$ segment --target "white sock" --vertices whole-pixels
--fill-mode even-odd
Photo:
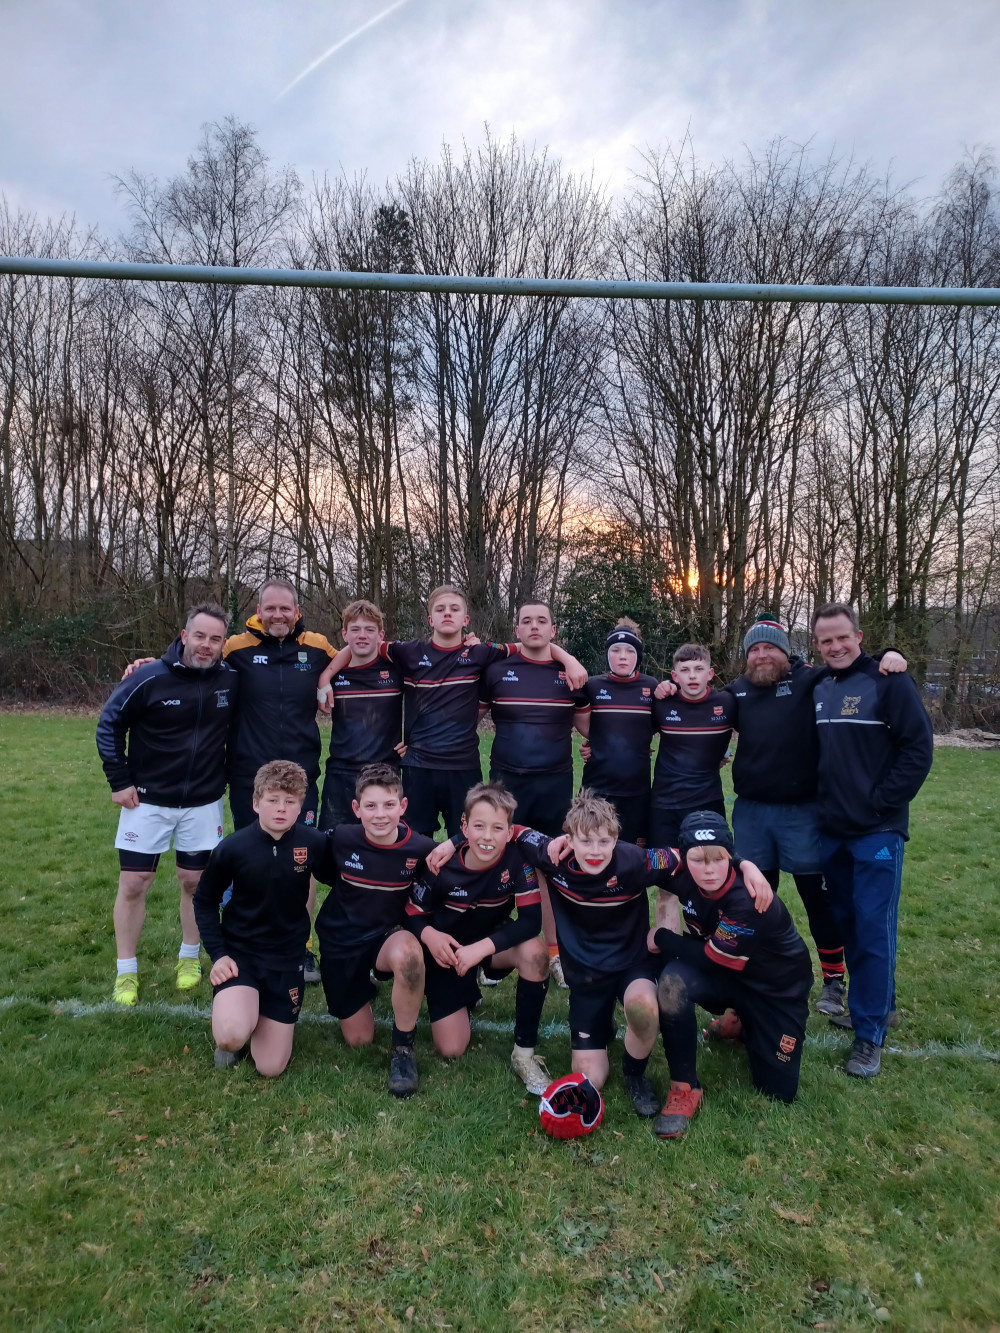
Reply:
[[[137,962],[137,957],[127,959],[117,959],[117,975],[137,974],[138,969]]]
[[[179,950],[178,958],[183,959],[199,959],[200,944],[190,944],[182,943]]]

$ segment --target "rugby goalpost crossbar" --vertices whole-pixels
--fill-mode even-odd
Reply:
[[[0,256],[0,275],[137,281],[203,283],[239,286],[267,286],[416,293],[441,293],[571,298],[841,304],[957,306],[1000,306],[1000,289],[683,282],[642,282],[613,280],[379,273],[234,267]]]

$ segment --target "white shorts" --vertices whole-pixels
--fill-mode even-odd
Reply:
[[[146,855],[158,855],[170,850],[172,839],[175,852],[200,852],[212,850],[223,837],[223,803],[221,799],[198,807],[169,807],[141,802],[138,807],[131,809],[122,808],[115,843],[116,848]]]

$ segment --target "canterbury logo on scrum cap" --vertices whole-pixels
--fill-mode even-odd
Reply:
[[[716,831],[711,829],[699,829],[694,831],[694,836],[697,841],[713,841],[717,835]]]

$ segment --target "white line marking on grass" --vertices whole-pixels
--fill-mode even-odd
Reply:
[[[11,995],[0,998],[0,1012],[23,1006],[46,1011],[57,1017],[63,1016],[83,1018],[108,1014],[136,1013],[161,1017],[209,1020],[211,1008],[192,1004],[170,1004],[164,1001],[141,1002],[129,1008],[110,1000],[90,1004],[74,999],[56,1002],[45,1002],[33,997]],[[978,1039],[950,1043],[931,1041],[916,1048],[884,1047],[885,1053],[915,1059],[966,1058],[991,1063],[1000,1063],[1000,1051],[987,1047]],[[806,1045],[817,1049],[839,1051],[846,1049],[849,1039],[832,1031],[806,1035]],[[513,1035],[513,1022],[473,1018],[471,1024],[473,1031],[501,1035]],[[569,1036],[570,1030],[566,1022],[552,1021],[540,1027],[540,1037]],[[327,1025],[336,1024],[337,1020],[328,1013],[307,1012],[300,1015],[300,1022]],[[379,1017],[375,1019],[378,1026],[392,1028],[392,1019]]]

